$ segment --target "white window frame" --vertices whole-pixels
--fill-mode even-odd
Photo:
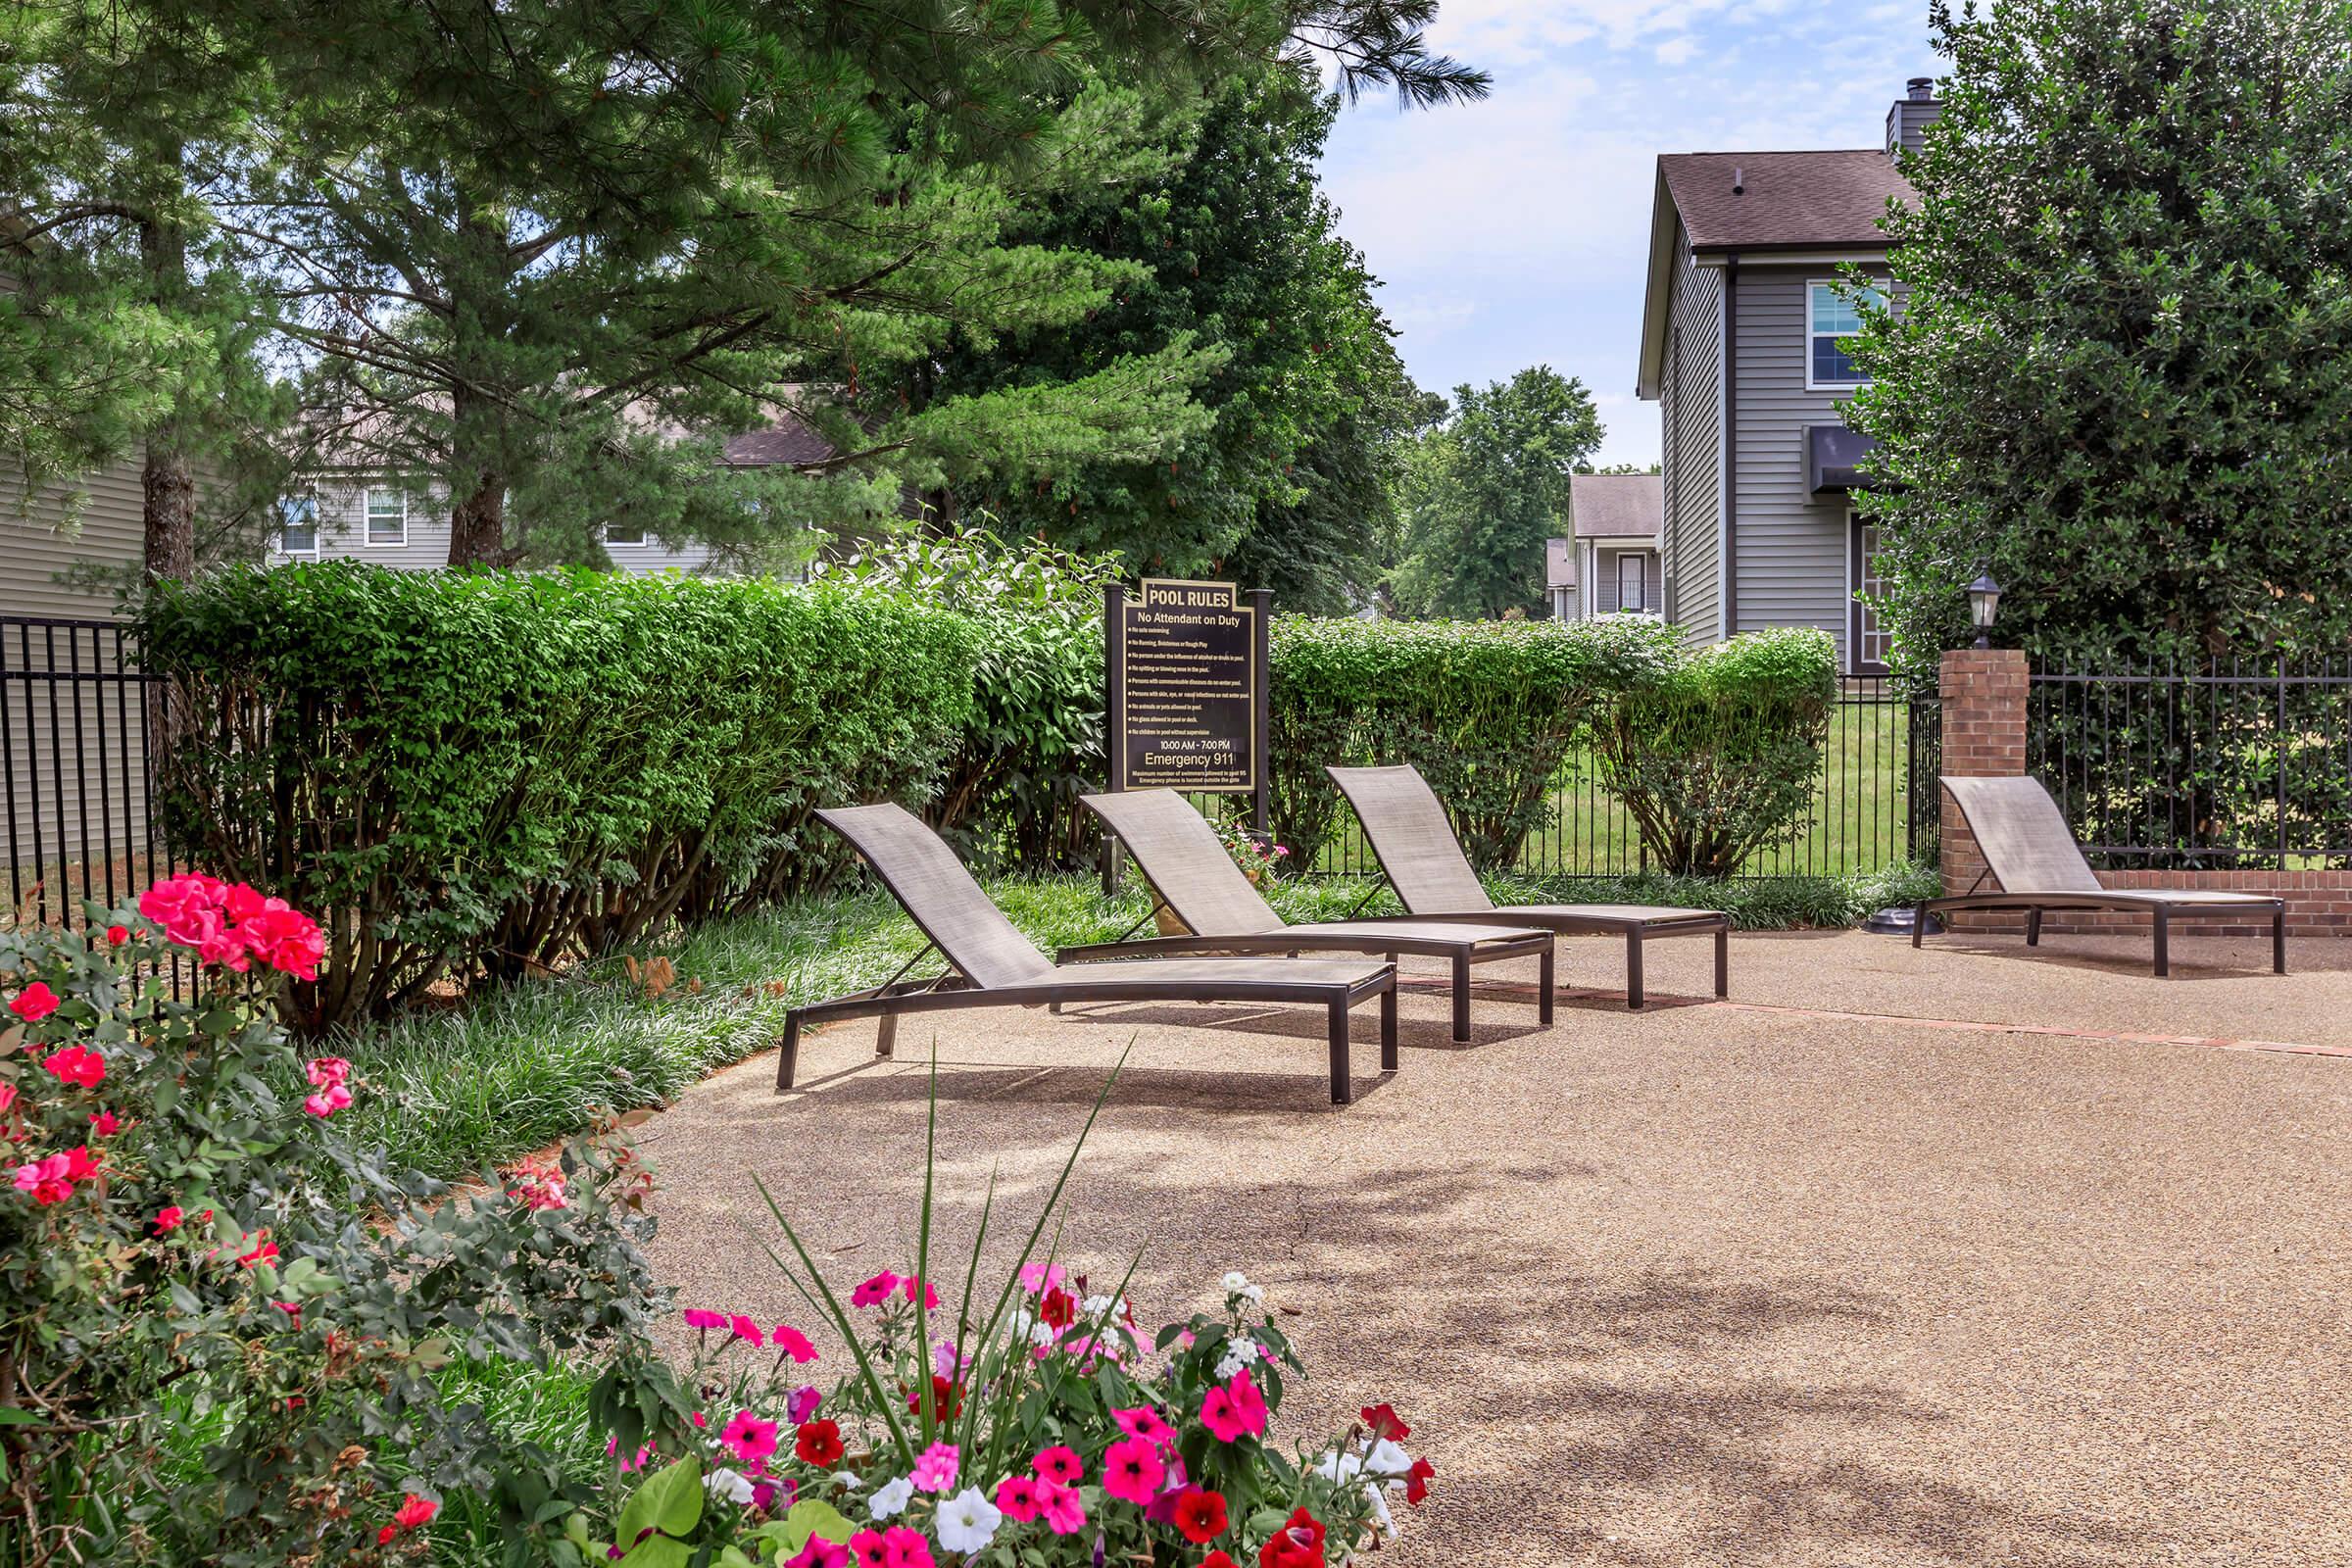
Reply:
[[[1806,390],[1817,392],[1852,392],[1870,383],[1867,377],[1849,381],[1819,381],[1814,378],[1814,347],[1817,338],[1826,336],[1843,338],[1858,336],[1859,332],[1817,333],[1814,328],[1814,290],[1824,288],[1832,288],[1843,280],[1835,278],[1810,278],[1806,280],[1801,316],[1802,327],[1802,354]],[[1869,286],[1885,299],[1886,285],[1874,277]]]
[[[642,548],[651,543],[643,524],[634,527],[635,538],[614,538],[614,525],[607,523],[602,526],[602,543],[609,548],[616,545],[622,548]]]
[[[279,497],[279,524],[277,534],[278,553],[289,559],[319,560],[322,543],[321,512],[318,496],[313,492]],[[295,550],[285,544],[287,509],[298,505],[307,505],[309,509],[311,543],[307,549]]]
[[[363,492],[362,548],[393,549],[406,547],[409,516],[409,496],[404,487],[385,485],[368,485]],[[397,497],[399,504],[400,533],[398,539],[379,539],[375,533],[375,497],[379,494],[389,494]]]
[[[1646,614],[1651,609],[1647,601],[1646,574],[1646,558],[1640,551],[1625,551],[1616,556],[1617,594],[1618,611]],[[1626,593],[1626,568],[1629,563],[1634,566],[1634,604],[1628,605]]]

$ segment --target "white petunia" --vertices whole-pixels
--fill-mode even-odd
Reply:
[[[968,1555],[979,1552],[988,1546],[1003,1519],[1003,1513],[975,1488],[968,1488],[939,1505],[936,1520],[937,1537],[942,1547],[950,1551]]]
[[[1360,1474],[1363,1468],[1362,1460],[1353,1453],[1332,1450],[1323,1455],[1313,1467],[1315,1473],[1335,1483],[1346,1483]]]
[[[914,1486],[910,1477],[902,1476],[877,1489],[869,1499],[868,1506],[870,1516],[876,1523],[896,1516],[906,1509],[914,1493]]]
[[[1394,1538],[1396,1532],[1394,1520],[1380,1485],[1376,1483],[1365,1486],[1365,1494],[1369,1500],[1372,1517],[1380,1534],[1385,1537]]]
[[[830,1479],[833,1483],[847,1490],[856,1491],[864,1484],[857,1474],[845,1470],[832,1473]]]
[[[1262,1304],[1265,1293],[1262,1287],[1252,1283],[1247,1284],[1240,1288],[1239,1294],[1254,1304]]]
[[[1217,1382],[1228,1382],[1239,1372],[1254,1367],[1260,1358],[1257,1345],[1245,1335],[1228,1341],[1223,1354],[1215,1369]]]
[[[1222,1288],[1229,1294],[1240,1293],[1249,1288],[1250,1283],[1246,1275],[1239,1271],[1232,1271],[1224,1275],[1221,1282]]]
[[[1034,1324],[1028,1332],[1028,1338],[1033,1345],[1041,1348],[1051,1348],[1055,1342],[1058,1332],[1053,1325],[1041,1321]]]
[[[753,1500],[754,1491],[752,1483],[736,1471],[725,1467],[717,1467],[705,1478],[705,1486],[714,1497],[720,1497],[740,1505],[747,1505]]]
[[[1409,1474],[1413,1462],[1409,1454],[1391,1439],[1384,1437],[1375,1442],[1363,1461],[1363,1469],[1370,1474],[1383,1477],[1402,1477]]]

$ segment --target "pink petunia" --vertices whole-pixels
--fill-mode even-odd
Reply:
[[[1246,1370],[1236,1374],[1229,1384],[1210,1388],[1204,1398],[1200,1418],[1219,1443],[1232,1444],[1245,1435],[1261,1436],[1267,1428],[1267,1409]]]
[[[781,1568],[849,1568],[851,1556],[850,1548],[845,1544],[830,1541],[820,1536],[811,1535],[801,1551],[781,1565]]]
[[[770,1332],[770,1344],[797,1363],[804,1364],[817,1359],[817,1351],[808,1337],[789,1325],[778,1324]]]
[[[1148,1406],[1112,1411],[1113,1420],[1122,1431],[1132,1437],[1163,1447],[1173,1443],[1177,1436],[1176,1429],[1168,1423],[1154,1410]]]
[[[787,1397],[787,1419],[796,1428],[812,1419],[821,1404],[823,1396],[816,1387],[809,1385],[796,1389]]]
[[[1043,1519],[1051,1530],[1057,1535],[1072,1535],[1084,1528],[1086,1516],[1082,1500],[1075,1489],[1049,1481],[1039,1481],[1036,1490]]]
[[[747,1315],[736,1314],[730,1317],[728,1325],[734,1338],[746,1341],[756,1348],[763,1346],[765,1342],[761,1331]]]
[[[853,1292],[851,1300],[853,1307],[863,1308],[883,1303],[902,1283],[901,1278],[893,1272],[884,1270],[860,1284]]]
[[[1103,1489],[1106,1494],[1142,1506],[1149,1506],[1155,1494],[1166,1471],[1155,1446],[1144,1440],[1132,1438],[1109,1446],[1103,1456]]]
[[[940,1298],[935,1289],[931,1285],[910,1277],[900,1280],[900,1291],[910,1304],[914,1301],[918,1285],[922,1292],[925,1310],[936,1310],[940,1305]]]
[[[777,1451],[779,1445],[777,1422],[761,1419],[749,1409],[741,1409],[722,1428],[719,1441],[733,1450],[739,1458],[747,1462],[761,1462]]]
[[[1076,1486],[1084,1477],[1084,1465],[1078,1454],[1067,1446],[1055,1446],[1043,1450],[1035,1456],[1033,1469],[1038,1478],[1065,1487]]]
[[[885,1551],[884,1568],[935,1568],[927,1539],[917,1530],[905,1526],[893,1526],[884,1535]]]
[[[726,1326],[726,1315],[706,1309],[691,1308],[683,1311],[682,1318],[685,1326],[701,1331]]]
[[[23,989],[9,1004],[9,1010],[26,1023],[37,1022],[53,1014],[61,1004],[61,1000],[55,992],[44,983],[37,981]]]
[[[1034,1297],[1060,1286],[1066,1274],[1062,1265],[1032,1262],[1022,1266],[1018,1272],[1022,1288]]]
[[[934,1443],[919,1455],[910,1475],[916,1488],[924,1492],[943,1494],[954,1489],[959,1469],[959,1454],[956,1446],[944,1443]]]
[[[887,1543],[881,1533],[869,1530],[854,1533],[847,1544],[847,1548],[855,1560],[857,1568],[888,1568],[889,1554]]]
[[[1041,1516],[1043,1509],[1037,1483],[1028,1476],[1010,1475],[1000,1482],[995,1493],[995,1503],[1006,1518],[1023,1523],[1034,1521]]]

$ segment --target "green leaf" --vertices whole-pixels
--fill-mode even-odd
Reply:
[[[690,1534],[700,1517],[704,1502],[701,1465],[698,1459],[689,1455],[648,1476],[625,1506],[614,1530],[617,1543],[631,1543],[648,1527],[676,1538]]]
[[[782,1520],[787,1555],[798,1554],[812,1535],[839,1544],[846,1543],[855,1532],[855,1526],[829,1503],[816,1497],[797,1501]]]

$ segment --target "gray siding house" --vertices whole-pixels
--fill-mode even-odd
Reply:
[[[1663,511],[1663,476],[1633,474],[1579,474],[1571,476],[1571,536],[1547,541],[1547,583],[1554,619],[1582,620],[1618,612],[1660,615],[1663,603],[1663,572],[1658,541]]]
[[[1849,494],[1867,484],[1865,440],[1845,426],[1839,412],[1861,382],[1840,342],[1860,325],[1854,310],[1831,285],[1850,264],[1884,279],[1887,252],[1879,225],[1889,202],[1912,199],[1898,163],[1937,116],[1930,80],[1916,77],[1889,113],[1882,146],[1854,150],[1676,154],[1659,158],[1637,392],[1661,404],[1663,465],[1660,541],[1664,614],[1699,645],[1766,626],[1814,626],[1833,634],[1847,674],[1883,673],[1886,642],[1861,595],[1876,590],[1875,541],[1854,513]]]

